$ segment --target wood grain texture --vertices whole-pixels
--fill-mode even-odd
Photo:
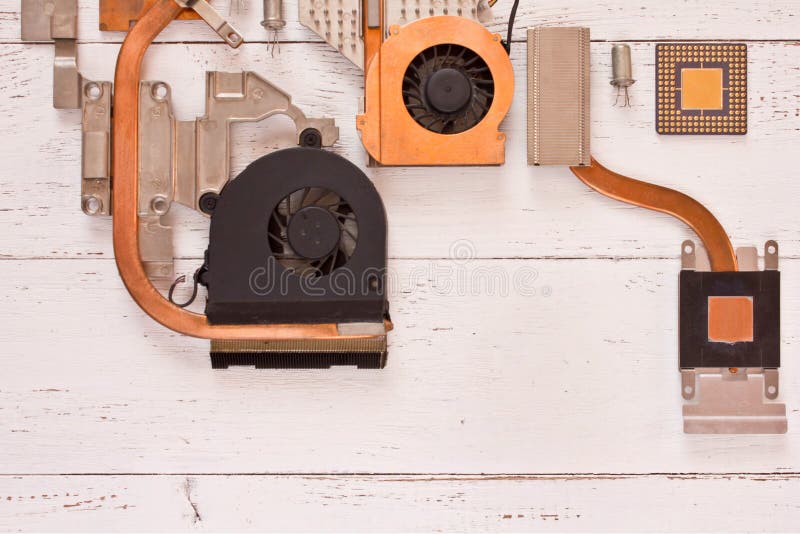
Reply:
[[[693,236],[688,229],[668,216],[651,213],[606,199],[585,187],[565,168],[531,168],[525,164],[525,85],[524,46],[513,49],[517,88],[513,108],[502,126],[508,137],[506,166],[492,167],[367,169],[386,204],[390,225],[390,256],[395,257],[447,257],[449,244],[465,237],[474,242],[479,257],[676,257],[682,240]],[[750,44],[750,132],[746,137],[659,137],[653,128],[653,43],[633,44],[633,59],[639,81],[632,88],[633,108],[613,108],[614,90],[608,83],[609,45],[596,42],[593,46],[593,154],[608,167],[625,174],[682,190],[709,206],[731,236],[735,246],[759,244],[772,237],[780,243],[783,257],[800,257],[797,211],[777,208],[800,190],[792,170],[800,127],[800,46],[782,43]],[[53,50],[43,45],[8,45],[5,60],[9,73],[0,84],[0,113],[4,115],[0,156],[8,169],[0,177],[3,200],[0,223],[15,230],[0,236],[0,253],[13,257],[111,257],[110,220],[89,219],[79,211],[80,135],[79,112],[56,112],[50,108],[50,65]],[[145,62],[145,76],[171,82],[177,117],[187,120],[204,112],[204,70],[231,70],[234,64],[257,71],[293,95],[294,102],[310,115],[336,117],[342,137],[334,150],[363,167],[367,158],[356,133],[354,118],[362,81],[360,71],[322,44],[285,44],[279,57],[271,59],[262,46],[245,46],[237,52],[224,46],[178,44],[153,46]],[[274,149],[291,146],[294,128],[283,116],[260,124],[235,126],[234,176],[254,159]],[[177,227],[176,254],[180,257],[199,257],[207,239],[207,220],[177,207],[173,216]],[[93,79],[111,79],[117,45],[84,45],[84,73]],[[19,134],[24,125],[36,125],[35,131]],[[171,68],[185,62],[190,68]]]
[[[568,3],[558,0],[537,0],[533,2],[521,2],[517,17],[517,29],[544,24],[591,26],[593,39],[612,40],[720,39],[779,40],[800,40],[797,22],[798,6],[794,0],[776,0],[752,2],[737,0],[722,0],[712,3],[703,0],[659,1],[651,0],[632,5],[629,0],[572,0]],[[248,42],[265,42],[269,35],[260,25],[262,10],[260,0],[247,0],[243,10],[230,9],[230,0],[211,0],[211,4],[234,23]],[[125,35],[118,32],[99,32],[97,0],[79,0],[79,39],[84,42],[120,42]],[[187,21],[174,24],[159,37],[162,42],[218,42],[218,36],[201,21]],[[0,0],[0,42],[19,42],[19,0]],[[286,41],[319,41],[318,37],[297,22],[297,0],[284,0],[284,14],[288,24],[279,36]],[[493,7],[494,20],[487,26],[493,31],[504,33],[512,0],[504,0]],[[524,32],[517,30],[515,39],[524,40]]]
[[[79,113],[51,109],[52,45],[19,43],[19,0],[0,0],[0,162],[0,334],[0,530],[141,531],[227,530],[340,531],[454,530],[629,531],[800,530],[800,367],[795,356],[800,342],[800,243],[796,157],[800,128],[800,5],[795,0],[647,2],[634,6],[627,0],[522,1],[515,40],[523,39],[525,27],[541,23],[592,26],[592,141],[594,154],[613,170],[685,191],[710,206],[738,246],[778,239],[782,257],[782,393],[788,408],[789,434],[778,436],[688,436],[681,432],[677,334],[679,245],[692,234],[675,220],[612,202],[590,191],[565,170],[525,166],[525,62],[522,42],[511,50],[517,84],[514,105],[502,127],[508,138],[506,166],[493,168],[366,168],[385,201],[389,217],[392,316],[389,364],[384,371],[298,371],[210,370],[206,342],[173,334],[143,315],[121,286],[112,257],[110,220],[86,218],[79,210],[80,142]],[[296,0],[285,0],[288,24],[278,55],[269,57],[259,1],[249,0],[247,9],[231,17],[251,42],[231,51],[201,22],[173,24],[146,56],[145,76],[172,84],[177,117],[186,120],[203,112],[204,70],[253,69],[287,91],[308,115],[336,117],[342,138],[334,150],[363,167],[367,158],[355,131],[356,100],[363,88],[362,73],[295,22]],[[746,137],[670,138],[656,136],[652,119],[654,42],[676,38],[749,41],[749,133]],[[80,1],[80,67],[89,79],[110,79],[122,35],[99,33],[95,1]],[[285,118],[235,127],[234,174],[266,152],[290,145],[294,129]],[[173,210],[179,273],[193,272],[207,243],[207,220],[179,207]],[[632,108],[614,108],[610,76],[610,40],[629,40],[633,50]],[[510,0],[498,2],[493,31],[504,31]]]
[[[372,532],[427,531],[578,532],[796,531],[800,523],[800,508],[795,497],[800,490],[799,475],[662,476],[337,476],[128,476],[67,476],[0,478],[0,530],[15,530],[23,525],[35,531],[96,531],[101,524],[118,531],[190,531]]]
[[[58,473],[505,473],[800,472],[800,376],[794,353],[799,342],[794,325],[800,323],[800,261],[783,261],[783,345],[782,398],[789,406],[789,434],[776,436],[686,436],[682,432],[677,346],[678,260],[479,260],[465,261],[392,260],[390,304],[396,328],[389,336],[389,362],[386,370],[275,371],[240,368],[214,372],[209,368],[208,343],[169,332],[142,314],[123,289],[112,260],[0,261],[5,338],[0,360],[5,371],[0,400],[0,470],[3,474]],[[179,272],[192,272],[198,260],[180,261]]]

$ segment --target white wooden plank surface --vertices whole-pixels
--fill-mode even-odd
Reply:
[[[524,47],[518,44],[513,52],[517,73],[516,99],[503,127],[509,140],[506,166],[489,168],[384,168],[367,170],[383,196],[390,218],[390,256],[395,257],[447,257],[450,243],[466,237],[473,241],[480,257],[676,257],[681,241],[692,234],[673,218],[616,203],[589,190],[564,168],[528,168],[525,155],[525,76]],[[800,46],[784,43],[760,43],[750,45],[750,132],[744,137],[710,138],[657,136],[653,126],[653,43],[633,44],[638,81],[632,88],[634,106],[630,109],[613,108],[613,89],[607,82],[609,44],[593,44],[593,151],[598,158],[616,170],[683,190],[709,205],[738,244],[758,244],[771,237],[780,241],[783,256],[800,257],[797,211],[777,208],[788,197],[800,194],[800,183],[793,172],[800,121]],[[45,45],[7,45],[6,63],[10,74],[3,79],[0,113],[7,118],[0,127],[5,142],[0,146],[0,157],[13,172],[0,174],[0,189],[4,194],[0,222],[16,230],[0,237],[0,252],[13,257],[60,257],[111,256],[110,221],[88,219],[78,209],[80,165],[80,131],[78,111],[56,112],[50,108],[50,77],[52,50]],[[341,141],[334,150],[363,166],[367,158],[355,130],[356,101],[362,87],[360,72],[323,44],[284,44],[281,55],[273,60],[260,44],[233,51],[222,45],[179,45],[153,46],[146,61],[145,76],[162,78],[172,84],[177,116],[185,120],[203,113],[204,70],[231,70],[235,64],[260,72],[288,91],[308,114],[335,116],[341,129]],[[294,131],[287,119],[275,119],[253,126],[237,125],[234,174],[267,151],[291,145]],[[206,246],[207,222],[190,212],[176,220],[180,229],[175,253],[182,257],[197,257]],[[91,78],[111,80],[117,45],[83,45],[84,71]],[[18,135],[22,124],[37,124],[36,133]],[[174,65],[188,62],[192,66],[175,70]],[[308,78],[298,75],[298,69],[306,69]]]
[[[796,499],[800,468],[800,374],[796,360],[800,314],[800,236],[797,211],[796,149],[800,132],[800,5],[795,0],[646,2],[637,7],[625,0],[523,0],[515,39],[524,38],[523,27],[543,22],[592,26],[593,152],[613,169],[684,190],[711,206],[738,245],[779,239],[784,273],[782,398],[789,407],[789,433],[782,436],[688,436],[681,433],[677,340],[677,248],[691,233],[675,221],[603,199],[560,169],[531,169],[525,165],[524,45],[515,43],[516,99],[503,128],[508,137],[507,165],[495,168],[369,169],[389,211],[393,320],[389,365],[385,371],[210,371],[206,343],[167,332],[142,314],[121,287],[112,258],[109,221],[86,218],[78,210],[80,135],[78,112],[51,110],[51,45],[19,43],[19,0],[0,0],[0,162],[0,333],[0,530],[435,530],[800,530],[800,511]],[[260,2],[250,0],[249,9],[232,16],[251,43],[231,52],[201,23],[179,23],[168,29],[147,55],[145,74],[172,83],[179,119],[203,112],[203,70],[253,69],[285,88],[308,114],[335,116],[343,134],[335,151],[362,165],[365,159],[352,122],[363,81],[360,72],[295,22],[295,1],[286,0],[287,28],[279,56],[269,57],[260,25]],[[652,113],[654,41],[674,39],[749,40],[749,134],[740,138],[666,138],[654,134]],[[110,79],[121,35],[98,33],[95,1],[81,1],[81,69],[91,78]],[[237,127],[234,174],[259,155],[292,143],[288,121],[272,120],[264,124]],[[613,108],[607,40],[631,40],[636,78],[631,109]],[[178,270],[192,271],[208,236],[206,220],[176,209]],[[461,293],[451,285],[462,277],[527,277],[526,291],[493,292],[477,283]],[[448,259],[454,246],[468,249],[476,260],[459,264]],[[510,1],[498,5],[493,30],[502,32]]]
[[[544,24],[591,26],[594,39],[611,40],[701,39],[796,40],[800,37],[797,24],[797,3],[793,0],[776,0],[752,2],[737,0],[721,0],[711,3],[701,0],[647,0],[634,5],[628,0],[572,0],[568,3],[558,0],[522,1],[518,10],[516,39],[524,39],[524,33],[519,28]],[[243,10],[230,12],[230,0],[211,0],[211,4],[232,21],[249,42],[265,42],[269,35],[260,25],[262,10],[260,0],[247,0]],[[79,37],[84,42],[120,42],[124,35],[117,32],[99,32],[97,0],[80,0]],[[165,30],[158,39],[163,42],[181,42],[194,41],[217,42],[218,37],[202,22],[184,21]],[[19,42],[19,0],[0,0],[0,42]],[[297,22],[297,0],[284,0],[284,13],[288,24],[279,37],[289,41],[318,41],[318,37]],[[495,19],[488,27],[493,31],[504,33],[512,0],[502,0],[492,10]]]
[[[763,531],[796,532],[800,524],[800,510],[796,498],[800,488],[798,475],[666,476],[585,476],[581,477],[427,476],[190,476],[48,477],[0,478],[0,530],[15,530],[25,525],[30,530],[86,531],[101,523],[117,531],[220,531],[224,530],[302,532],[336,531],[343,532],[456,531],[616,532]]]
[[[30,260],[0,262],[5,331],[2,358],[6,376],[0,395],[2,473],[374,473],[503,473],[800,472],[800,380],[796,357],[800,316],[800,261],[783,261],[783,398],[789,406],[789,434],[776,436],[687,436],[682,433],[679,374],[677,368],[677,260],[604,261],[600,260],[478,260],[463,265],[445,261],[395,260],[390,301],[396,328],[390,335],[390,361],[385,371],[255,371],[244,367],[213,373],[208,366],[207,342],[170,333],[145,316],[125,293],[112,260]],[[488,274],[513,280],[529,274],[532,279],[522,286],[493,294],[478,282]],[[182,273],[196,268],[197,260],[180,262]]]

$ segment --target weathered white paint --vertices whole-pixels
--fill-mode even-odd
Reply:
[[[523,39],[524,33],[521,28],[541,24],[591,26],[595,40],[742,39],[757,40],[768,39],[795,40],[800,38],[797,25],[797,3],[793,0],[763,0],[756,2],[744,2],[740,0],[721,0],[711,3],[701,0],[647,0],[634,5],[628,0],[573,0],[567,4],[559,0],[522,1],[518,10],[515,39]],[[262,18],[261,0],[246,0],[244,9],[230,11],[231,0],[210,0],[211,4],[232,21],[249,42],[265,42],[270,36],[259,24]],[[102,33],[98,28],[97,0],[80,0],[79,37],[84,42],[119,42],[125,35],[117,32]],[[205,25],[199,21],[183,22],[162,32],[159,41],[182,42],[193,41],[216,42],[220,39]],[[19,42],[19,0],[0,0],[0,42]],[[288,24],[279,37],[289,41],[319,41],[318,37],[297,22],[297,0],[284,0],[284,13]],[[489,28],[504,35],[512,0],[502,0],[493,9],[494,19]]]
[[[795,156],[800,128],[798,4],[794,1],[651,2],[633,8],[628,1],[544,0],[521,5],[516,40],[528,24],[586,24],[593,28],[593,151],[609,167],[683,190],[709,205],[739,245],[779,239],[784,273],[782,398],[789,408],[789,433],[782,436],[688,436],[681,433],[677,343],[678,246],[691,233],[669,218],[620,205],[589,191],[564,169],[530,169],[525,162],[524,44],[516,42],[512,54],[518,77],[514,107],[503,126],[508,138],[507,165],[494,168],[366,169],[382,194],[389,214],[393,320],[389,365],[384,371],[210,371],[206,342],[173,335],[142,314],[121,286],[112,258],[109,221],[83,217],[78,208],[80,136],[79,113],[50,109],[52,46],[19,43],[19,1],[0,0],[0,136],[0,311],[0,366],[0,528],[7,530],[576,530],[799,530],[800,512],[796,500],[800,468],[800,381],[796,356],[800,318],[800,244]],[[200,23],[180,23],[168,29],[147,55],[145,75],[171,82],[179,119],[203,112],[203,70],[253,69],[287,90],[308,114],[335,116],[343,136],[334,150],[363,166],[365,158],[353,125],[362,74],[294,21],[295,1],[285,0],[288,25],[279,56],[269,57],[260,25],[260,2],[250,0],[248,10],[232,17],[251,42],[232,52]],[[750,133],[741,138],[666,138],[653,133],[653,40],[692,39],[749,39]],[[81,68],[90,79],[110,79],[121,35],[98,33],[95,4],[81,1]],[[284,119],[237,128],[234,173],[265,152],[291,145],[291,127]],[[612,108],[607,39],[632,41],[635,77],[632,109]],[[176,209],[178,270],[193,271],[207,239],[207,222],[187,210]],[[458,282],[476,275],[525,279],[532,294],[511,290],[504,296],[477,284],[460,291]],[[455,246],[476,257],[465,264],[447,260]],[[512,2],[498,3],[497,32]]]
[[[339,476],[191,476],[37,476],[21,478],[0,477],[0,529],[87,531],[102,525],[113,531],[191,531],[372,532],[420,531],[587,532],[794,531],[800,527],[800,508],[795,497],[800,491],[798,475],[659,475],[638,477],[620,476]]]
[[[477,260],[463,264],[440,260],[393,260],[391,306],[396,328],[390,335],[390,355],[387,370],[260,371],[244,368],[210,371],[206,343],[170,333],[142,314],[123,289],[112,260],[0,261],[4,316],[3,367],[6,371],[0,398],[2,473],[329,473],[501,473],[800,472],[800,379],[796,357],[800,308],[800,260],[783,261],[783,398],[789,405],[789,435],[772,436],[689,436],[682,434],[679,374],[677,370],[677,260]],[[481,285],[489,276],[527,282],[504,296]],[[179,272],[192,272],[199,260],[183,260]]]
[[[517,73],[516,100],[503,126],[509,140],[506,166],[486,168],[393,168],[367,169],[383,197],[390,217],[390,255],[394,257],[447,257],[449,244],[469,237],[481,257],[677,257],[680,242],[692,234],[674,219],[616,203],[589,190],[564,168],[529,168],[525,163],[525,77],[524,46],[518,44],[513,52]],[[593,44],[593,152],[603,163],[622,172],[683,190],[709,205],[738,244],[760,244],[769,237],[780,241],[783,256],[800,257],[796,211],[775,208],[800,189],[792,169],[800,127],[800,47],[784,43],[762,43],[750,45],[750,133],[744,137],[706,138],[657,136],[653,126],[653,43],[634,44],[637,84],[631,88],[634,106],[630,109],[613,108],[614,89],[607,83],[609,44]],[[86,218],[78,209],[80,165],[79,111],[53,111],[50,106],[50,46],[8,45],[5,60],[9,74],[0,81],[3,142],[0,156],[10,170],[0,175],[4,211],[0,211],[0,222],[16,231],[0,235],[0,253],[13,257],[111,257],[110,220]],[[171,82],[177,116],[184,120],[203,113],[205,69],[231,70],[237,65],[256,70],[293,94],[294,101],[310,115],[334,115],[341,129],[341,140],[334,150],[363,166],[367,160],[355,129],[356,100],[361,90],[361,73],[324,44],[283,44],[281,55],[272,60],[260,44],[232,52],[225,45],[155,45],[147,56],[145,76]],[[292,145],[294,130],[287,118],[275,118],[260,124],[235,126],[236,149],[232,167],[235,174],[256,158],[272,150]],[[206,245],[207,220],[185,210],[175,210],[178,233],[176,252],[180,257],[197,257]],[[117,45],[83,45],[84,70],[90,78],[111,80]],[[36,130],[19,136],[22,124],[36,124]],[[305,68],[313,84],[297,74]]]

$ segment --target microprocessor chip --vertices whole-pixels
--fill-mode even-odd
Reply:
[[[695,44],[659,44],[656,48],[656,130],[659,134],[682,135],[744,135],[747,131],[747,48],[746,44],[699,43]]]

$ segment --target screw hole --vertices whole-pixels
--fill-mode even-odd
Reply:
[[[684,252],[687,254],[691,254],[693,251],[693,246],[688,244],[684,246]]]
[[[377,291],[380,287],[380,281],[378,277],[374,275],[370,275],[368,279],[369,286],[371,291]]]
[[[305,147],[320,148],[322,145],[322,137],[321,133],[317,130],[313,128],[307,128],[301,133],[300,138],[300,144]]]
[[[202,195],[199,200],[199,208],[201,212],[207,215],[212,215],[216,209],[219,199],[219,195],[213,192],[207,192]]]
[[[767,389],[768,394],[773,395],[777,394],[777,390],[776,386],[772,385],[769,385]]]
[[[767,252],[770,254],[775,254],[776,252],[776,247],[773,245],[769,245],[767,249]]]
[[[151,91],[153,98],[158,101],[164,101],[168,97],[169,91],[168,87],[164,83],[160,82],[153,85]]]
[[[102,201],[98,198],[94,196],[91,196],[84,199],[83,204],[83,209],[86,214],[91,215],[96,215],[101,211],[102,207]]]
[[[84,93],[89,100],[96,101],[101,97],[103,92],[101,87],[98,83],[94,82],[90,82],[85,86]]]
[[[169,204],[168,199],[160,195],[153,198],[151,202],[151,207],[154,213],[158,215],[164,215],[169,210]]]
[[[694,389],[692,386],[688,385],[687,384],[684,388],[684,393],[688,395],[692,394],[692,393]]]

